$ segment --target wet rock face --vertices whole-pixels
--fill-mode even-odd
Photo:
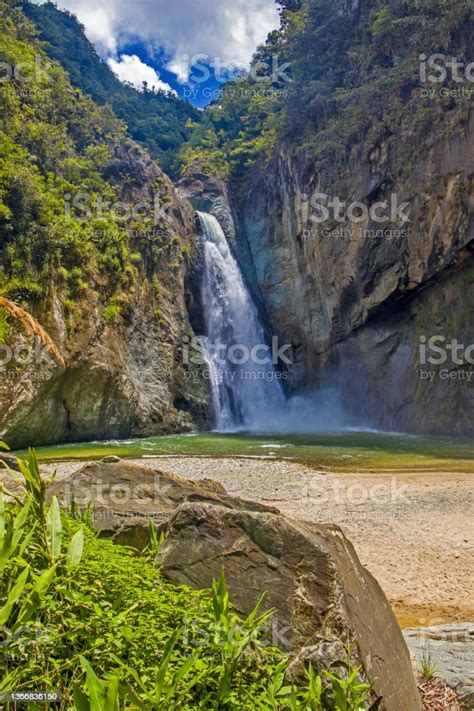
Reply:
[[[0,434],[12,448],[49,443],[147,435],[184,431],[205,423],[208,417],[208,400],[204,382],[198,377],[187,377],[182,355],[183,339],[192,335],[185,303],[185,281],[188,264],[192,259],[195,241],[194,211],[187,201],[178,197],[170,181],[143,150],[131,141],[125,140],[116,146],[105,176],[120,191],[120,199],[128,205],[153,204],[156,198],[158,241],[131,235],[130,249],[140,254],[137,277],[122,288],[120,314],[112,320],[106,318],[106,310],[112,296],[110,284],[97,274],[85,297],[75,302],[73,312],[67,315],[61,293],[52,285],[50,296],[42,302],[31,306],[32,313],[55,341],[66,362],[65,369],[49,359],[21,363],[13,362],[5,369],[0,369]],[[11,346],[26,339],[20,324],[11,323]],[[30,338],[26,346],[31,349],[33,342]],[[185,260],[182,249],[190,256]]]
[[[293,346],[293,364],[289,369],[289,389],[293,392],[309,391],[317,384],[322,368],[330,360],[344,362],[345,340],[359,338],[364,357],[372,358],[370,341],[374,333],[370,323],[388,312],[395,315],[386,330],[385,347],[377,342],[373,366],[367,370],[367,389],[373,392],[369,414],[372,426],[381,426],[376,412],[385,409],[384,370],[379,367],[381,350],[390,360],[393,340],[402,337],[408,348],[416,352],[420,325],[428,337],[437,333],[439,318],[430,320],[418,315],[411,331],[406,322],[412,317],[411,296],[420,293],[429,283],[443,291],[441,274],[450,267],[459,269],[458,294],[444,292],[440,299],[452,319],[445,335],[449,339],[462,336],[468,316],[464,310],[460,319],[456,307],[468,273],[473,274],[463,257],[474,236],[472,165],[474,161],[474,116],[459,131],[447,137],[434,134],[428,138],[422,160],[416,164],[411,155],[414,146],[396,141],[366,155],[362,146],[355,146],[344,170],[322,175],[295,153],[295,146],[279,146],[267,171],[255,174],[246,198],[236,208],[239,238],[251,252],[251,263],[241,262],[249,281],[256,277],[271,332],[283,343]],[[458,396],[455,389],[433,388],[430,396],[416,388],[405,367],[390,369],[393,389],[405,400],[413,400],[413,413],[403,420],[394,412],[384,418],[383,427],[398,429],[402,420],[406,430],[449,433],[474,432],[466,411],[459,426],[443,412],[436,422],[436,403],[449,399],[452,412]],[[369,218],[360,220],[357,211],[341,221],[330,216],[324,223],[319,221],[322,211],[315,204],[327,205],[335,196],[348,205],[359,202],[368,208],[386,201],[389,221],[381,224]],[[344,378],[343,399],[354,399],[357,393]],[[421,430],[417,425],[420,410],[429,405]],[[335,381],[340,373],[334,369],[331,380]],[[416,377],[416,362],[410,365]],[[409,217],[403,225],[403,213]],[[365,370],[363,360],[357,363]]]
[[[121,543],[141,549],[149,543],[149,522],[153,521],[167,536],[159,551],[159,565],[171,580],[200,588],[208,587],[224,567],[234,605],[245,615],[251,611],[262,593],[266,592],[263,608],[276,610],[267,637],[268,641],[295,655],[289,673],[296,680],[305,662],[310,660],[319,671],[346,658],[346,647],[353,647],[353,662],[363,666],[363,678],[375,680],[373,702],[386,711],[417,710],[421,708],[408,652],[394,615],[378,583],[360,563],[352,546],[337,526],[304,524],[287,518],[273,508],[229,495],[215,482],[193,482],[149,468],[109,459],[88,465],[63,481],[55,481],[47,495],[56,494],[63,505],[70,504],[72,497],[81,508],[92,505],[95,529]]]
[[[474,259],[467,252],[457,267],[447,271],[410,298],[379,315],[332,348],[319,361],[319,383],[328,385],[337,382],[345,411],[354,421],[382,429],[415,432],[421,434],[451,434],[457,436],[472,436],[474,425],[471,414],[474,408],[474,364],[463,358],[453,358],[448,348],[454,338],[466,348],[472,343],[474,320],[472,309],[474,301]]]

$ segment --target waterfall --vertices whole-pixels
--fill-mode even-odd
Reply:
[[[265,430],[272,415],[283,410],[285,399],[278,373],[273,362],[271,347],[266,344],[265,334],[256,306],[246,286],[238,264],[232,254],[223,231],[217,219],[210,214],[198,213],[203,228],[204,240],[203,248],[204,260],[202,287],[202,300],[207,336],[203,341],[203,354],[208,366],[216,428],[221,431],[247,430],[252,431]]]

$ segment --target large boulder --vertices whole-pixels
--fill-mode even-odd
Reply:
[[[353,547],[337,526],[305,524],[285,517],[276,509],[229,495],[221,485],[207,480],[192,482],[154,468],[131,464],[114,457],[89,464],[64,481],[56,481],[49,489],[49,498],[55,493],[66,506],[74,500],[82,509],[91,506],[96,530],[122,543],[141,550],[149,543],[149,521],[167,534],[159,552],[158,561],[165,575],[174,582],[207,589],[224,567],[234,606],[244,615],[251,611],[262,593],[266,593],[263,607],[276,609],[267,636],[269,642],[293,654],[288,676],[297,682],[304,674],[304,667],[309,661],[320,671],[341,661],[349,649],[354,663],[363,665],[361,677],[374,682],[373,708],[388,711],[418,711],[421,707],[408,651],[393,613],[378,583],[359,561]]]
[[[88,464],[66,479],[56,480],[48,490],[48,499],[56,495],[63,506],[70,507],[73,502],[82,510],[91,509],[95,528],[100,534],[112,538],[120,543],[142,550],[149,544],[149,523],[153,522],[158,528],[166,524],[180,505],[185,502],[205,502],[227,507],[246,509],[257,511],[278,511],[273,508],[228,495],[223,486],[216,482],[204,479],[199,482],[192,482],[175,475],[162,472],[158,469],[129,463],[116,457],[107,457],[102,460]]]
[[[217,505],[191,501],[180,506],[167,525],[167,537],[160,550],[160,560],[164,572],[171,580],[198,588],[208,587],[224,567],[233,602],[241,613],[249,614],[263,591],[267,592],[264,605],[267,609],[275,608],[272,626],[272,642],[289,651],[294,650],[297,654],[289,674],[298,678],[298,665],[302,659],[310,660],[319,671],[341,658],[342,646],[353,648],[354,662],[362,665],[365,678],[374,682],[374,708],[387,711],[417,711],[421,706],[408,651],[395,617],[379,584],[361,564],[352,545],[337,526],[305,524],[272,512],[231,509]]]

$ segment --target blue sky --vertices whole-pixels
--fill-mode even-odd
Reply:
[[[57,0],[58,7],[74,12],[85,27],[87,35],[103,58],[122,80],[131,82],[139,88],[145,79],[148,84],[175,93],[201,108],[217,96],[217,91],[228,76],[245,70],[255,49],[279,23],[278,8],[274,0]]]

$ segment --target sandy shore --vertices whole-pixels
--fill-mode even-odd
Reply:
[[[472,475],[433,472],[413,473],[360,473],[354,475],[320,472],[290,461],[267,458],[239,458],[167,457],[139,458],[133,461],[192,479],[210,478],[222,483],[230,493],[276,506],[285,514],[308,521],[338,524],[353,543],[361,560],[379,581],[393,607],[402,626],[429,626],[451,621],[474,620],[474,601],[472,597],[474,574],[474,516]],[[78,462],[63,462],[58,465],[58,476],[62,478],[80,467]]]

